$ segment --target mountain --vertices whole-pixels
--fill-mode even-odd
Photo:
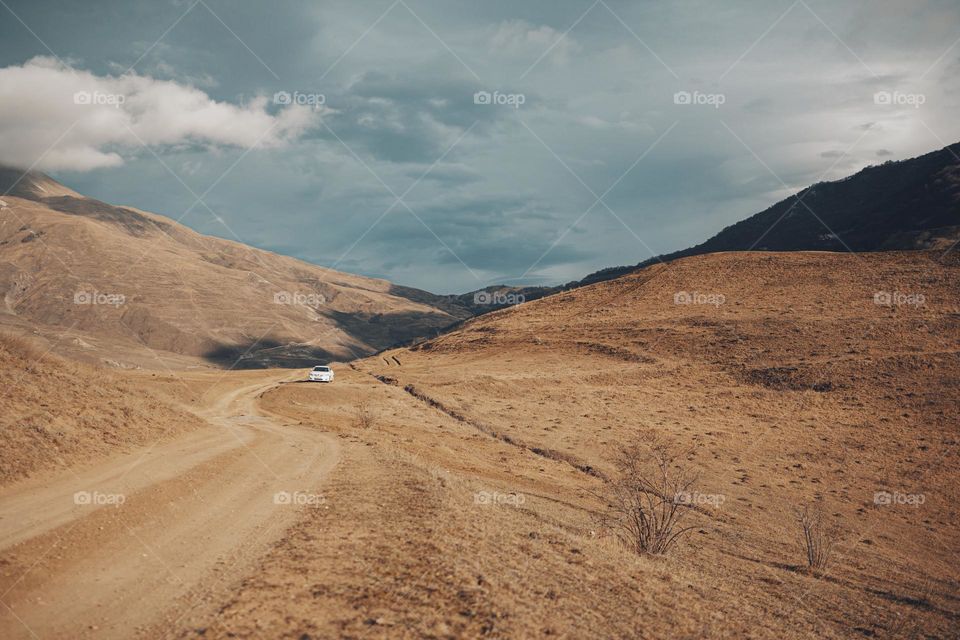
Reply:
[[[843,180],[816,184],[726,229],[699,245],[629,266],[607,268],[557,288],[492,286],[462,295],[442,296],[380,280],[346,274],[226,240],[204,236],[162,216],[85,197],[41,173],[0,168],[0,289],[3,293],[0,323],[47,333],[49,342],[66,337],[69,343],[113,365],[151,355],[153,350],[239,366],[299,366],[319,360],[347,360],[397,345],[428,339],[472,316],[614,278],[658,262],[707,253],[735,251],[878,251],[948,247],[960,236],[960,143],[916,158],[869,167]]]
[[[473,315],[479,315],[525,302],[529,302],[563,290],[559,287],[493,285],[463,294],[449,296],[452,303],[459,307],[469,309]]]
[[[343,273],[227,240],[202,235],[166,217],[128,207],[119,207],[80,195],[43,174],[0,167],[0,306],[0,324],[44,334],[50,342],[67,343],[83,354],[115,364],[134,364],[162,352],[242,367],[299,366],[317,361],[350,359],[423,336],[433,336],[472,313],[449,298],[375,279]]]
[[[681,257],[728,251],[879,251],[936,248],[946,249],[960,238],[960,142],[916,158],[868,167],[842,180],[817,183],[759,213],[726,228],[708,240],[693,247],[646,260],[638,265],[606,268],[566,285],[567,289],[612,279],[648,265]]]

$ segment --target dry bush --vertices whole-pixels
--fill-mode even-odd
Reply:
[[[606,483],[605,491],[597,496],[605,501],[606,507],[599,517],[598,527],[613,534],[623,545],[639,554],[665,554],[680,537],[694,527],[681,526],[692,506],[680,497],[692,494],[697,475],[686,463],[686,456],[672,453],[668,445],[655,439],[648,438],[638,443],[621,448],[616,459],[617,475]]]
[[[797,523],[800,530],[801,540],[806,554],[807,566],[810,571],[816,573],[824,571],[829,563],[838,537],[838,530],[826,521],[823,514],[822,508],[819,504],[813,507],[805,506],[797,512]]]
[[[375,425],[376,417],[367,400],[359,396],[354,406],[355,416],[355,422],[356,426],[362,429],[370,429]]]

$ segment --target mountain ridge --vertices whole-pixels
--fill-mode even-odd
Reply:
[[[284,317],[276,321],[260,307],[256,322],[211,327],[200,341],[183,334],[180,314],[154,314],[143,304],[125,308],[121,320],[126,332],[151,348],[204,358],[213,363],[246,366],[298,366],[318,360],[350,359],[404,344],[425,340],[456,327],[471,317],[632,273],[649,265],[702,254],[732,251],[877,251],[949,248],[960,236],[960,142],[914,158],[867,167],[841,180],[818,182],[728,227],[701,243],[628,266],[609,267],[556,287],[493,285],[463,294],[439,295],[384,280],[347,274],[226,239],[204,236],[164,216],[125,206],[116,206],[79,194],[44,174],[0,167],[0,191],[5,192],[2,213],[13,213],[0,223],[0,285],[6,280],[2,307],[8,315],[24,309],[33,321],[57,326],[72,316],[62,307],[53,309],[30,303],[26,293],[40,264],[22,249],[32,241],[45,248],[55,236],[62,249],[65,237],[46,235],[68,221],[106,257],[128,242],[158,242],[190,264],[202,263],[208,278],[181,288],[192,295],[202,291],[217,299],[208,282],[239,282],[240,290],[256,289],[259,303],[275,302],[272,311]],[[174,261],[166,269],[154,264],[152,274],[171,284],[183,271]],[[91,233],[94,227],[79,221],[102,225],[126,237],[105,245],[103,234]],[[96,313],[97,321],[76,320],[73,324],[93,330],[106,317]],[[329,304],[346,290],[357,296],[347,304]],[[44,225],[7,224],[21,217],[44,221]],[[149,252],[150,248],[131,259],[134,271]],[[244,313],[244,305],[234,306],[234,313]],[[245,325],[257,326],[260,331],[246,331]],[[273,300],[263,290],[272,286]]]
[[[870,166],[842,179],[815,183],[757,213],[726,227],[703,242],[688,248],[653,257],[631,266],[608,267],[561,286],[565,290],[618,277],[658,262],[666,262],[682,257],[725,251],[877,251],[946,248],[960,237],[960,143],[955,143],[917,157]],[[916,207],[912,215],[908,207]],[[877,186],[875,195],[869,192]]]
[[[320,361],[350,359],[422,336],[431,336],[471,313],[441,296],[377,279],[348,274],[228,240],[202,235],[166,217],[130,207],[119,207],[80,195],[41,173],[1,168],[0,192],[5,192],[0,209],[0,291],[4,296],[0,324],[34,324],[81,334],[76,339],[92,345],[83,335],[110,337],[153,350],[199,358],[213,364],[247,367],[299,366]]]

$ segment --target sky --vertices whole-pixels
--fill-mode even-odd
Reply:
[[[960,141],[960,2],[950,1],[868,1],[655,2],[620,0],[389,0],[310,2],[251,2],[239,0],[0,0],[0,164],[43,170],[85,195],[166,215],[194,229],[330,267],[441,293],[461,293],[492,284],[552,285],[689,246],[817,181],[840,179],[868,165],[916,156]]]

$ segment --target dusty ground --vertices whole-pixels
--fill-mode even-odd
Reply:
[[[276,544],[304,509],[325,510],[324,497],[316,489],[339,461],[338,442],[318,431],[282,423],[256,413],[254,402],[261,391],[290,376],[290,372],[237,376],[226,382],[215,378],[185,379],[201,392],[198,413],[207,424],[179,436],[165,437],[124,455],[107,456],[66,470],[16,482],[0,489],[0,592],[4,607],[0,614],[0,636],[7,638],[99,638],[160,637],[198,617],[210,616],[233,584],[255,566],[253,562]]]
[[[124,504],[74,516],[59,502],[73,485],[64,473],[35,488],[21,480],[1,490],[3,637],[31,637],[22,623],[36,622],[45,638],[64,634],[197,638],[244,637],[758,637],[957,637],[960,598],[958,513],[957,384],[960,377],[957,265],[923,254],[844,255],[810,254],[722,254],[695,258],[476,319],[455,334],[336,368],[334,385],[294,383],[295,374],[272,372],[123,372],[124,379],[209,423],[159,444]],[[697,490],[711,499],[689,517],[696,528],[665,558],[632,556],[596,527],[595,517],[616,446],[650,430],[693,452],[690,459],[701,475]],[[822,576],[806,573],[793,510],[817,501],[840,531],[835,559]],[[261,461],[325,500],[285,511],[262,503],[273,481]],[[77,472],[83,479],[124,467],[123,458],[106,458]],[[876,504],[877,491],[923,499],[921,504]],[[875,304],[875,294],[886,292],[893,304]],[[174,572],[183,583],[160,584]]]

